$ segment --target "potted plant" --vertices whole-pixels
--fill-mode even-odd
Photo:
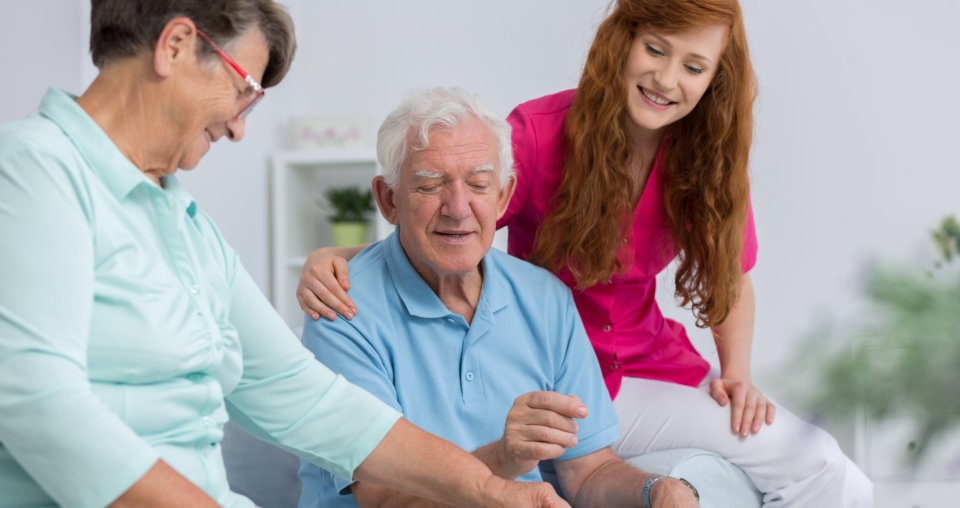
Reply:
[[[873,264],[866,269],[862,293],[868,312],[844,326],[814,330],[804,342],[805,353],[798,354],[796,363],[819,369],[821,374],[813,382],[810,404],[823,416],[846,418],[858,412],[872,421],[882,423],[899,417],[912,427],[913,440],[909,442],[904,457],[914,466],[949,433],[960,428],[960,270],[960,223],[952,216],[944,219],[932,236],[939,255],[932,269],[900,264]],[[804,379],[804,387],[811,388],[811,380]],[[831,343],[848,345],[838,350]]]
[[[333,187],[326,189],[324,196],[328,205],[333,209],[334,213],[328,216],[331,226],[331,235],[335,246],[348,246],[361,244],[365,242],[368,228],[370,212],[374,211],[372,191],[368,189],[364,190],[357,186],[348,186],[346,187]]]

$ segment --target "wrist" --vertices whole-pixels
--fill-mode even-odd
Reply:
[[[669,483],[676,482],[682,485],[674,488],[688,489],[698,502],[700,498],[698,490],[687,480],[683,478],[676,478],[660,475],[653,475],[644,485],[642,492],[642,501],[645,508],[652,508],[654,500],[658,498],[659,489],[665,488],[669,488]]]
[[[661,475],[654,475],[646,481],[643,487],[641,497],[642,502],[644,508],[651,508],[652,506],[650,499],[650,494],[655,484],[667,477]]]
[[[501,495],[507,487],[507,480],[506,480],[492,473],[480,482],[480,490],[475,498],[476,506],[503,506]]]

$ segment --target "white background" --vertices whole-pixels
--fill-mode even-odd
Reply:
[[[824,320],[855,312],[858,274],[871,258],[915,260],[928,250],[928,232],[944,214],[958,210],[960,178],[956,160],[960,37],[960,1],[920,0],[908,4],[893,0],[742,0],[755,67],[760,81],[756,135],[751,164],[753,196],[760,246],[759,261],[752,274],[758,298],[753,373],[774,395],[781,376],[811,377],[811,373],[789,368],[797,341]],[[504,116],[519,102],[575,86],[590,40],[607,7],[608,0],[406,0],[402,2],[287,0],[297,26],[299,49],[292,71],[283,83],[272,90],[247,122],[247,135],[241,144],[218,143],[197,170],[182,176],[184,183],[217,222],[263,290],[268,286],[268,154],[289,144],[284,127],[296,115],[362,115],[375,127],[405,92],[417,86],[458,84],[472,90]],[[51,83],[79,94],[96,75],[87,52],[89,0],[23,1],[0,18],[0,123],[31,114]],[[671,309],[670,290],[662,290],[665,310],[689,323],[688,312]],[[691,329],[698,345],[709,344],[709,336]]]

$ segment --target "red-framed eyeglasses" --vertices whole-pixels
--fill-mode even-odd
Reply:
[[[235,116],[236,120],[245,117],[261,101],[265,94],[264,88],[211,39],[201,30],[197,28],[197,34],[204,40],[209,43],[216,53],[240,75],[247,85],[242,91],[242,95],[247,101]]]

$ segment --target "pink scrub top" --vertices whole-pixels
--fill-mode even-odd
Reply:
[[[633,260],[626,271],[615,275],[608,281],[578,292],[572,274],[566,269],[556,274],[573,292],[574,299],[599,361],[611,399],[617,395],[623,376],[657,379],[696,387],[709,371],[709,365],[692,345],[681,324],[663,316],[655,300],[656,277],[676,256],[668,228],[664,206],[660,159],[658,155],[633,216],[632,235],[622,241],[633,249]],[[525,260],[532,250],[537,231],[547,214],[548,203],[559,186],[566,149],[564,121],[574,97],[575,90],[568,90],[527,102],[516,107],[507,120],[511,124],[517,175],[517,188],[505,214],[498,222],[498,227],[509,226],[508,253]],[[746,226],[741,261],[744,273],[752,268],[756,262],[757,243],[751,206]]]

